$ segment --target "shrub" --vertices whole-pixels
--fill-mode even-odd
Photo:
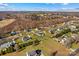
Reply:
[[[4,52],[6,51],[1,50],[0,56],[1,55],[7,54]]]
[[[6,53],[10,53],[15,51],[13,46],[9,46],[11,47],[6,48]]]
[[[33,43],[34,46],[35,44],[35,46],[39,44],[41,42],[39,40],[35,40]]]
[[[55,35],[55,37],[59,37],[63,35],[64,34],[69,33],[67,32],[71,32],[71,30],[69,29],[65,29],[63,30],[59,33]]]

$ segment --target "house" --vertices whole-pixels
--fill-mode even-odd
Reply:
[[[19,36],[23,36],[21,32],[19,35]]]
[[[34,29],[37,31],[40,29],[36,28]]]
[[[38,36],[44,36],[46,34],[41,31],[37,31],[34,33]]]
[[[38,30],[43,30],[45,28],[43,27],[38,27]]]
[[[68,37],[65,35],[62,36],[58,39],[60,43],[64,45],[66,40],[68,40]]]
[[[12,43],[8,42],[6,43],[5,43],[1,45],[0,46],[1,49],[4,48],[10,47],[10,44]]]
[[[70,48],[72,43],[70,39],[67,38],[63,38],[61,42],[66,48]]]
[[[12,30],[11,35],[16,35],[18,33],[13,31]]]
[[[55,34],[53,33],[57,30],[55,29],[50,29],[48,32],[52,34]]]
[[[75,25],[71,25],[69,26],[68,26],[72,33],[73,32],[74,32],[78,30]]]
[[[42,55],[42,51],[38,49],[37,50],[33,50],[33,51],[27,53],[27,56],[41,56]]]
[[[72,38],[65,35],[61,36],[59,39],[58,37],[58,42],[59,42],[63,45],[68,48],[70,48],[73,41]]]
[[[9,42],[5,42],[6,43],[0,44],[0,48],[7,48],[11,46],[14,46],[16,44],[15,40],[16,40],[18,37],[11,37],[11,38],[7,38],[6,40],[8,39],[12,39],[12,41]],[[13,39],[12,38],[13,38]]]
[[[76,49],[72,52],[68,55],[70,56],[74,56],[78,54],[79,54],[79,48]]]
[[[64,39],[61,39],[60,43],[64,45],[66,42],[67,38],[62,38]]]
[[[28,35],[28,36],[22,38],[22,41],[26,41],[32,39],[32,37]]]
[[[34,31],[43,31],[44,29],[44,27],[39,27],[34,29],[36,30]]]
[[[7,48],[14,45],[16,43],[12,42],[9,42],[5,43],[1,45],[0,46],[1,50],[3,48]]]
[[[79,48],[75,49],[75,52],[78,53],[79,53]]]
[[[24,31],[25,32],[26,32],[25,28]]]
[[[29,28],[25,31],[30,32],[33,30],[30,28]]]
[[[72,34],[72,36],[71,36],[73,40],[77,43],[79,42],[79,35],[77,34]]]
[[[74,32],[78,31],[79,23],[79,21],[70,21],[68,22],[67,23],[67,27],[71,29],[72,32]]]
[[[60,33],[63,29],[58,28],[53,31],[54,32],[54,36],[59,35],[57,34],[61,34]]]
[[[69,39],[65,40],[64,45],[65,47],[70,48],[72,43],[72,41],[70,37]]]

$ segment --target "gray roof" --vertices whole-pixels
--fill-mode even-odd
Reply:
[[[11,43],[9,42],[7,43],[5,43],[1,45],[0,44],[0,48],[4,48],[9,47]]]
[[[30,52],[27,54],[30,56],[40,56],[41,54],[41,50],[34,50]]]
[[[30,56],[35,56],[36,54],[36,52],[34,51],[32,51],[27,54]]]
[[[74,34],[72,35],[73,37],[72,38],[77,41],[79,41],[79,35],[78,34]]]
[[[26,41],[32,38],[30,37],[26,36],[28,37],[25,37],[22,39]]]

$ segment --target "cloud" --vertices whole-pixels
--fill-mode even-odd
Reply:
[[[45,3],[48,4],[57,4],[68,5],[70,3]]]
[[[56,11],[60,11],[71,12],[79,12],[79,9],[73,8],[62,8],[59,10]]]
[[[63,10],[74,9],[76,8],[60,8]]]
[[[68,5],[70,3],[61,3],[64,5]]]
[[[0,3],[0,6],[4,6],[5,7],[9,5],[6,3]]]
[[[4,9],[4,8],[8,7],[8,4],[6,3],[0,3],[0,9]]]
[[[4,8],[6,7],[0,6],[1,9]]]
[[[48,5],[53,5],[58,3],[45,3]]]
[[[68,8],[60,8],[64,10]]]

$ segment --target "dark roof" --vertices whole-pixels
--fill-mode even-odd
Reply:
[[[30,56],[40,56],[41,54],[41,50],[34,50],[30,52],[27,54]]]
[[[29,56],[33,56],[37,53],[34,51],[32,51],[28,53]]]
[[[16,35],[18,33],[14,32],[11,32],[11,35]]]
[[[30,37],[26,36],[28,37],[24,37],[23,40],[27,40],[26,41],[32,38]]]

